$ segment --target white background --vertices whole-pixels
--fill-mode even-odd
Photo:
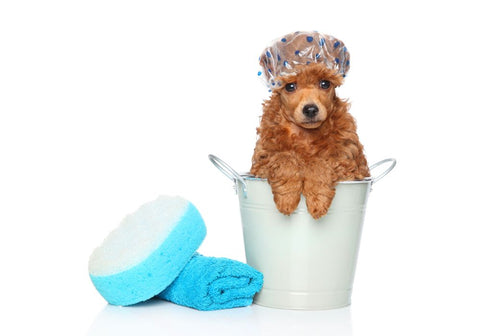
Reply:
[[[95,335],[291,334],[366,335],[479,335],[480,264],[478,122],[479,70],[478,13],[473,1],[278,1],[19,1],[0,2],[0,221],[2,334]],[[349,99],[370,164],[390,156],[398,160],[397,168],[374,188],[368,204],[351,308],[321,312],[296,312],[254,307],[206,313],[159,301],[126,309],[108,306],[89,281],[87,266],[90,253],[126,214],[160,194],[179,194],[196,204],[207,223],[208,235],[199,251],[207,255],[244,260],[240,215],[231,183],[208,162],[207,155],[214,152],[240,171],[248,171],[263,99],[269,94],[257,76],[259,54],[272,39],[296,30],[316,30],[342,38],[351,53],[351,71],[338,95]]]

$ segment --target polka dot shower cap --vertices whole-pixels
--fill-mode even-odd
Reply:
[[[257,73],[264,78],[268,87],[272,89],[282,84],[278,81],[278,77],[295,74],[295,69],[297,65],[307,65],[313,63],[323,63],[327,68],[335,70],[339,74],[345,77],[350,67],[350,56],[343,42],[330,35],[325,35],[314,31],[312,32],[297,32],[286,35],[274,41],[273,44],[265,49],[259,59],[262,70]]]

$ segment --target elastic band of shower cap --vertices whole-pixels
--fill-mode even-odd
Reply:
[[[271,46],[267,47],[259,58],[259,62],[262,68],[258,73],[265,81],[267,86],[272,90],[282,85],[277,78],[287,75],[295,74],[295,69],[297,65],[308,65],[314,63],[322,63],[328,68],[345,77],[350,67],[350,55],[342,41],[332,36],[313,32],[297,32],[286,35],[274,41]]]

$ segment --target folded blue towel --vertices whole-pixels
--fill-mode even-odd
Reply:
[[[195,254],[172,284],[157,296],[160,298],[178,304],[204,311],[248,306],[252,303],[253,297],[261,288],[263,284],[263,275],[259,272],[248,265],[240,262],[224,258],[205,257],[197,253]]]

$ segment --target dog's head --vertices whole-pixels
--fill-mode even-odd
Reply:
[[[295,75],[285,76],[280,78],[281,86],[275,89],[273,93],[280,97],[282,107],[281,112],[284,118],[300,127],[307,129],[314,129],[320,127],[323,123],[333,111],[336,97],[335,92],[335,88],[341,85],[343,81],[343,76],[339,75],[333,70],[328,68],[321,64],[313,64],[304,66],[298,66]]]

